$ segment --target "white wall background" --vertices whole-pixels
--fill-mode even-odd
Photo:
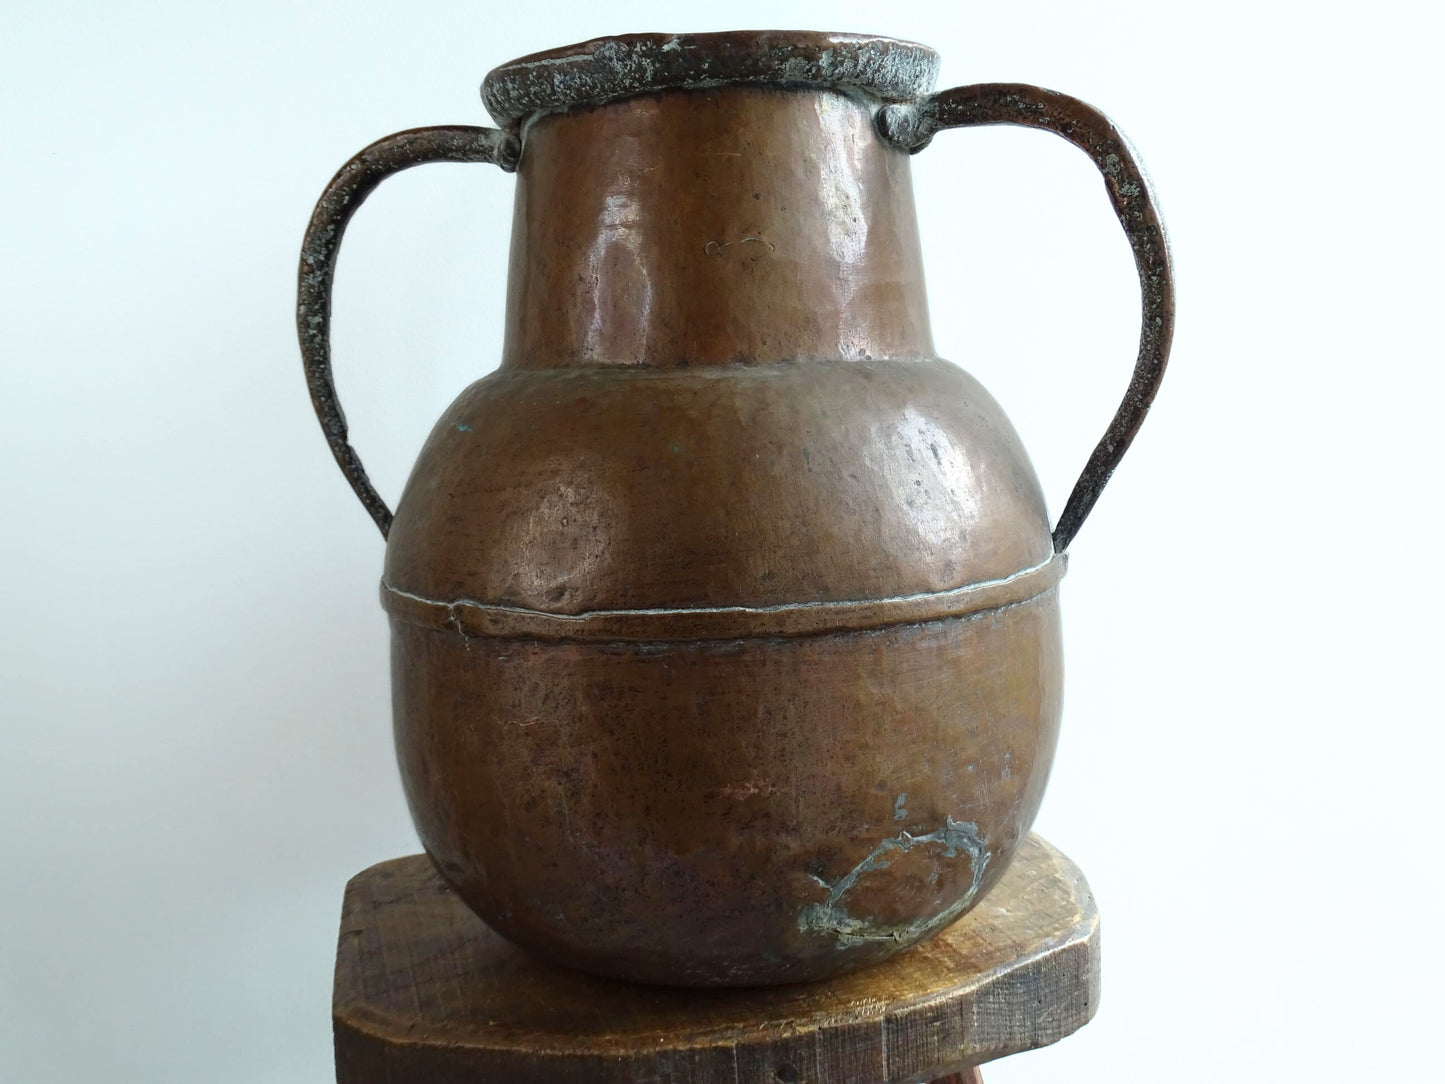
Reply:
[[[0,508],[0,1081],[315,1082],[330,1079],[329,982],[341,889],[349,874],[416,847],[391,756],[385,622],[375,599],[382,543],[333,466],[309,409],[293,337],[294,262],[311,204],[337,165],[368,141],[403,126],[482,120],[476,88],[487,68],[522,53],[606,33],[790,25],[910,36],[943,51],[943,83],[1038,81],[1106,107],[1145,153],[1171,224],[1181,284],[1175,356],[1154,413],[1076,545],[1064,595],[1069,677],[1065,733],[1039,828],[1085,867],[1105,915],[1105,997],[1097,1021],[1062,1045],[991,1066],[988,1081],[1441,1080],[1441,835],[1440,578],[1431,555],[1442,534],[1439,7],[1427,3],[1218,2],[853,3],[408,3],[97,4],[8,0],[0,9]],[[993,389],[1023,432],[1056,510],[1121,393],[1133,359],[1138,294],[1128,252],[1091,165],[1060,140],[1016,129],[945,133],[915,164],[938,344]],[[338,380],[358,444],[383,493],[394,497],[433,418],[497,357],[512,181],[489,167],[419,169],[382,187],[348,234],[336,303]]]

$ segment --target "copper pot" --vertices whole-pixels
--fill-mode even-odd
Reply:
[[[608,38],[521,59],[492,71],[482,93],[501,130],[452,126],[401,132],[369,147],[344,167],[321,198],[303,247],[298,321],[312,399],[340,466],[388,540],[381,600],[392,621],[395,732],[405,787],[419,834],[441,873],[485,920],[515,942],[567,964],[628,979],[702,986],[818,979],[885,958],[946,926],[988,892],[1027,833],[1045,788],[1061,713],[1061,650],[1057,590],[1067,545],[1142,421],[1164,369],[1173,318],[1168,247],[1146,182],[1124,139],[1103,115],[1073,98],[1023,85],[973,86],[930,95],[938,58],[926,47],[877,37],[773,32]],[[1086,151],[1096,163],[1137,257],[1145,316],[1137,369],[1125,399],[1052,532],[1035,474],[1008,419],[977,381],[933,352],[910,180],[910,157],[940,128],[999,123],[1050,129]],[[491,161],[518,175],[501,367],[463,392],[431,432],[393,518],[350,447],[328,366],[329,289],[348,216],[385,175],[432,160]]]

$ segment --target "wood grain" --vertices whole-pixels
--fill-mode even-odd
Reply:
[[[1096,1009],[1099,988],[1097,911],[1083,875],[1068,859],[1037,836],[1030,836],[1001,881],[978,907],[933,939],[876,967],[826,982],[752,989],[686,990],[615,983],[548,964],[512,946],[472,914],[421,855],[384,862],[354,877],[345,890],[333,1007],[338,1084],[479,1084],[485,1082],[569,1084],[775,1084],[903,1084],[932,1080],[1002,1056],[1047,1045],[1085,1025]]]

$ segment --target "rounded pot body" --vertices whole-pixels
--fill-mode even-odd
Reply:
[[[893,954],[962,915],[1001,874],[1037,812],[1054,749],[1062,700],[1057,588],[1063,560],[1053,555],[1033,475],[997,405],[963,372],[943,361],[850,361],[694,370],[501,371],[472,387],[437,425],[393,526],[383,598],[392,616],[395,725],[403,779],[419,833],[441,871],[478,913],[507,937],[562,962],[633,980],[695,984],[751,984],[816,979]]]
[[[948,924],[983,896],[1026,834],[1044,790],[1061,712],[1061,655],[1056,589],[1062,570],[1034,472],[1002,410],[974,380],[932,351],[906,155],[877,137],[867,96],[820,90],[730,86],[668,91],[530,119],[522,132],[503,365],[458,398],[426,443],[392,523],[382,595],[392,621],[395,728],[405,788],[421,838],[443,874],[483,918],[522,946],[602,974],[671,984],[736,985],[816,979],[884,958]]]

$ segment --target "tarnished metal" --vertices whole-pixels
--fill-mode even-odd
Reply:
[[[854,89],[880,101],[910,101],[933,89],[940,61],[935,51],[920,44],[873,36],[795,31],[749,31],[699,34],[645,34],[605,38],[522,57],[489,72],[482,87],[483,103],[499,125],[514,131],[528,116],[601,104],[627,97],[670,90],[745,84],[836,90]]]
[[[431,433],[390,523],[339,428],[316,292],[325,300],[340,226],[360,196],[328,197],[309,233],[300,329],[314,398],[338,459],[389,539],[381,596],[392,621],[395,731],[405,788],[420,835],[445,878],[500,933],[564,963],[642,981],[730,985],[811,980],[885,958],[964,914],[1004,872],[1042,799],[1060,719],[1062,670],[1057,594],[1065,547],[1148,407],[1167,353],[1172,305],[1167,249],[1146,185],[1112,126],[1083,104],[1031,88],[973,88],[890,104],[931,87],[933,53],[884,39],[776,33],[606,39],[512,63],[487,78],[488,104],[514,136],[477,136],[478,157],[515,165],[518,179],[501,367],[460,395]],[[1144,344],[1131,393],[1054,532],[1032,466],[1005,415],[976,380],[933,355],[908,155],[941,126],[1008,122],[1054,129],[1087,149],[1104,170],[1146,283]]]
[[[1147,176],[1126,138],[1102,112],[1068,95],[1022,84],[984,84],[957,88],[904,104],[889,104],[878,111],[879,130],[885,138],[913,154],[925,148],[938,131],[949,128],[1013,124],[1053,132],[1086,152],[1104,177],[1110,199],[1131,246],[1140,282],[1142,315],[1140,343],[1135,369],[1121,404],[1070,495],[1053,533],[1057,550],[1066,550],[1137,433],[1162,381],[1172,340],[1174,313],[1173,271],[1167,235]]]
[[[368,146],[346,163],[330,182],[317,203],[303,243],[298,280],[297,327],[311,399],[334,456],[350,484],[385,538],[393,515],[371,483],[358,455],[349,442],[346,418],[337,399],[330,363],[331,294],[339,248],[348,222],[367,196],[387,177],[414,166],[434,162],[491,162],[513,172],[521,145],[515,137],[496,130],[472,126],[437,126],[397,132]]]

